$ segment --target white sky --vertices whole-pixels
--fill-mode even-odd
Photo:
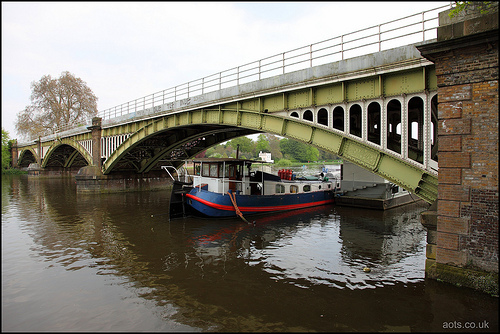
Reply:
[[[15,130],[16,115],[30,104],[31,82],[39,81],[45,74],[57,79],[65,70],[85,81],[97,97],[99,111],[169,88],[263,58],[310,44],[451,3],[430,1],[410,2],[356,2],[2,2],[2,128],[8,131],[11,138],[19,138]]]

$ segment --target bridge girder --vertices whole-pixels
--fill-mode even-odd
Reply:
[[[382,151],[354,137],[304,121],[287,118],[270,113],[266,113],[253,110],[239,109],[240,104],[236,103],[236,108],[230,108],[219,106],[209,109],[201,109],[172,114],[155,119],[128,138],[106,161],[103,165],[103,173],[110,173],[117,164],[136,147],[142,143],[147,145],[147,140],[152,139],[161,134],[175,137],[181,133],[182,140],[167,140],[163,146],[138,165],[136,171],[147,172],[162,159],[167,160],[177,166],[181,164],[179,160],[193,157],[198,153],[209,147],[233,138],[253,133],[266,132],[300,141],[337,155],[378,175],[389,181],[402,187],[430,203],[434,202],[437,198],[437,176],[431,174],[422,168]],[[215,134],[213,141],[204,143],[195,150],[185,151],[181,159],[164,159],[170,154],[187,144],[200,139],[208,137]]]

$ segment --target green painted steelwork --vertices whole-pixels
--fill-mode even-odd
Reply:
[[[202,136],[209,138],[202,146],[187,152],[192,155],[219,142],[250,133],[266,132],[308,143],[352,162],[408,190],[431,204],[437,199],[437,177],[431,174],[415,163],[405,161],[389,152],[383,152],[373,145],[365,143],[361,139],[348,135],[341,131],[286,116],[288,110],[313,108],[339,103],[349,103],[364,100],[437,90],[437,84],[434,65],[382,73],[360,78],[360,76],[314,84],[310,87],[298,87],[282,92],[270,91],[259,96],[234,98],[229,101],[218,102],[209,107],[185,109],[168,114],[139,120],[104,128],[101,133],[102,137],[126,134],[132,134],[103,162],[103,173],[107,174],[113,171],[127,155],[145,145],[156,137],[165,136],[162,146],[149,147],[148,155],[131,163],[136,173],[146,173],[161,160],[183,145]],[[82,154],[89,163],[93,160],[77,140],[90,140],[90,134],[81,134],[53,143],[43,160],[45,164],[59,144],[66,143]],[[33,148],[25,147],[33,152]]]
[[[437,178],[414,165],[382,152],[356,139],[318,127],[313,124],[292,119],[288,119],[268,113],[259,113],[258,111],[240,110],[239,111],[220,108],[190,111],[179,114],[165,116],[148,124],[132,135],[112,154],[103,167],[105,173],[109,173],[120,158],[124,154],[147,137],[153,136],[157,133],[171,128],[213,124],[222,125],[229,127],[235,126],[254,130],[258,132],[267,132],[301,141],[337,155],[358,165],[412,192],[431,204],[437,197]],[[185,138],[157,153],[147,166],[142,166],[140,171],[144,172],[151,165],[173,149],[181,144],[200,136],[197,132],[191,137]]]
[[[51,155],[53,155],[57,148],[63,145],[67,145],[75,149],[75,152],[71,155],[67,159],[64,164],[64,168],[70,167],[76,156],[75,153],[78,153],[82,155],[89,165],[92,165],[92,161],[93,161],[92,157],[83,146],[76,141],[72,139],[68,138],[59,139],[52,144],[49,149],[45,155],[41,167],[45,168],[50,160]]]
[[[39,160],[39,156],[38,155],[35,151],[36,145],[31,145],[33,146],[24,147],[22,151],[20,153],[18,159],[18,164],[22,166],[25,155],[29,152],[32,154],[35,159],[35,162]]]

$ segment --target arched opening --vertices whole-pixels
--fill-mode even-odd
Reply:
[[[291,113],[290,116],[293,117],[299,118],[299,114],[298,113],[294,111],[294,112]]]
[[[21,167],[27,167],[32,163],[36,163],[37,161],[37,160],[33,153],[29,150],[25,150],[21,155],[19,160],[18,161],[18,166]]]
[[[380,104],[376,102],[373,102],[369,104],[367,111],[368,121],[368,141],[380,145],[380,132],[381,126],[380,122],[381,116],[381,109]]]
[[[333,128],[343,131],[344,131],[344,111],[343,107],[339,106],[338,106],[334,108],[333,113]]]
[[[63,144],[56,148],[50,155],[50,156],[45,158],[44,164],[46,169],[55,168],[79,168],[89,165],[85,159],[76,149],[69,145]]]
[[[397,153],[401,154],[401,104],[399,100],[392,99],[387,105],[387,148]]]
[[[407,121],[408,129],[408,157],[411,159],[420,163],[423,163],[423,151],[424,143],[423,132],[424,108],[424,104],[423,100],[419,97],[414,97],[409,100],[408,105],[408,123]]]
[[[356,104],[355,104],[350,107],[349,113],[350,113],[349,117],[350,123],[350,134],[360,137],[362,137],[362,110],[360,105]]]
[[[312,123],[313,119],[313,114],[311,110],[306,110],[303,115],[303,119],[306,120],[311,121]]]
[[[438,160],[438,137],[437,133],[438,125],[438,108],[437,95],[435,95],[431,100],[431,159],[437,162]]]
[[[318,123],[323,125],[328,126],[328,112],[325,108],[321,108],[318,112],[317,116],[318,122]]]

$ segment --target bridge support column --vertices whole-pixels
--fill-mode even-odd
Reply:
[[[38,140],[35,140],[37,147],[37,162],[41,167],[42,161],[42,152],[41,137],[38,137]]]
[[[101,155],[101,130],[102,118],[96,117],[95,116],[92,120],[92,126],[88,127],[87,129],[91,130],[92,136],[92,151],[93,165],[98,167],[100,169],[102,168]]]
[[[38,140],[35,140],[37,146],[37,150],[36,163],[32,163],[28,166],[27,170],[28,172],[28,176],[39,176],[41,175],[43,170],[41,166],[42,162],[42,150],[41,139],[39,136]]]
[[[18,167],[18,157],[19,153],[17,143],[17,139],[15,139],[11,149],[11,161],[13,169]]]
[[[102,174],[101,151],[101,126],[102,118],[94,117],[92,120],[92,126],[87,127],[87,129],[91,130],[92,138],[92,165],[83,167],[80,169],[75,177],[77,186],[77,192],[100,192],[102,184],[108,177]]]
[[[450,19],[447,11],[440,13],[437,42],[417,46],[422,55],[435,63],[438,89],[438,157],[439,161],[438,196],[436,211],[430,211],[422,216],[422,222],[429,232],[426,271],[428,277],[498,295],[498,271],[499,267],[498,228],[498,78],[498,6],[494,13],[482,14],[477,10],[462,12],[458,17]]]

